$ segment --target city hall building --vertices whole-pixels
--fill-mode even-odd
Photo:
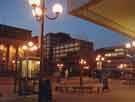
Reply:
[[[17,59],[17,57],[23,57],[24,53],[22,49],[21,50],[21,46],[25,43],[23,42],[29,41],[32,37],[32,32],[29,30],[19,28],[5,25],[0,24],[0,75],[3,74],[9,74],[11,72],[15,72],[16,68],[15,70],[16,66],[15,63]]]
[[[14,27],[6,25],[0,24],[0,94],[3,96],[8,96],[12,95],[17,92],[18,94],[19,90],[21,93],[22,88],[21,88],[24,82],[23,80],[24,78],[26,79],[34,77],[31,75],[37,75],[37,71],[38,73],[40,63],[39,62],[39,56],[38,58],[36,57],[40,55],[35,54],[36,52],[35,50],[31,50],[32,52],[25,50],[27,49],[23,49],[24,44],[25,46],[25,48],[29,41],[34,43],[30,43],[32,44],[37,44],[37,40],[36,42],[34,37],[34,40],[32,36],[32,31],[25,29]]]

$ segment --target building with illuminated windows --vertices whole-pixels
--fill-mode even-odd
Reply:
[[[36,70],[34,69],[39,66],[39,59],[38,62],[35,60],[24,59],[29,55],[29,53],[32,55],[36,52],[33,51],[35,50],[31,49],[33,52],[30,53],[30,52],[26,50],[26,46],[29,41],[33,41],[32,35],[32,31],[25,29],[14,27],[6,25],[0,24],[0,91],[1,89],[0,94],[4,95],[2,96],[12,95],[14,91],[18,91],[19,88],[17,87],[19,86],[18,82],[22,82],[17,80],[21,80],[21,78],[25,75],[26,78],[26,74],[30,74],[27,76],[31,76],[33,73],[36,74],[32,71]],[[25,45],[25,49],[22,48],[24,47],[21,47]],[[32,44],[31,42],[30,47]],[[36,47],[33,48],[36,49]],[[27,71],[28,69],[29,73]],[[30,68],[27,68],[28,67]]]
[[[30,40],[32,36],[32,34],[30,30],[23,29],[9,26],[0,24],[0,71],[2,75],[4,72],[8,72],[8,71],[10,72],[15,71],[15,63],[17,56],[21,56],[19,57],[23,56],[23,52],[21,48],[20,47],[24,42]]]
[[[130,49],[128,49],[123,46],[114,46],[116,47],[111,47],[103,48],[96,50],[96,56],[100,55],[104,57],[105,60],[101,63],[103,63],[102,66],[104,68],[115,68],[129,70],[134,68],[135,66],[135,59],[134,61],[135,57],[135,53],[134,48]]]
[[[2,94],[4,96],[11,95],[14,93],[12,92],[17,92],[21,93],[25,90],[24,89],[28,88],[28,87],[28,83],[32,83],[32,82],[34,78],[37,79],[39,74],[39,67],[40,63],[39,58],[39,53],[36,53],[39,51],[38,42],[38,37],[32,37],[32,31],[25,29],[14,27],[6,25],[0,24],[0,91],[1,89],[0,94]],[[32,84],[29,87],[33,87]],[[30,91],[34,91],[34,88],[33,90]],[[26,79],[28,80],[23,80]],[[23,85],[26,84],[27,84],[27,85]]]
[[[45,46],[45,53],[47,60],[45,61],[49,64],[46,65],[53,65],[49,67],[48,68],[52,67],[54,71],[55,69],[56,71],[57,67],[56,65],[60,63],[64,64],[64,68],[78,68],[79,70],[79,61],[82,57],[83,58],[87,60],[87,63],[89,68],[92,67],[93,57],[93,43],[88,41],[81,40],[73,38],[68,34],[64,33],[48,33],[46,36],[45,43],[46,41]]]

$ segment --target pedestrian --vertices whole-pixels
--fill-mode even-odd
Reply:
[[[69,76],[69,72],[67,68],[65,71],[65,77],[67,80]]]
[[[102,89],[103,93],[104,91],[109,89],[109,85],[108,76],[106,74],[102,74]]]

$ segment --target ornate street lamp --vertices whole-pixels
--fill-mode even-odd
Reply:
[[[48,79],[47,78],[47,73],[45,73],[45,80],[44,79],[44,65],[43,67],[44,61],[43,49],[44,41],[44,28],[45,18],[52,20],[56,19],[63,11],[63,7],[59,4],[56,4],[54,5],[52,11],[53,9],[53,13],[56,15],[53,17],[49,17],[47,14],[47,8],[45,6],[45,0],[29,0],[29,2],[32,7],[32,13],[35,18],[36,16],[36,19],[40,22],[41,28],[40,43],[40,69],[39,84],[39,102],[41,102],[44,100],[40,99],[43,97],[41,96],[46,97],[51,97],[49,96],[44,96],[42,95],[43,85],[42,85],[46,79],[47,82],[48,80],[50,84],[50,80]],[[43,101],[48,101],[50,99],[46,99],[46,100]],[[50,93],[49,91],[48,93]]]

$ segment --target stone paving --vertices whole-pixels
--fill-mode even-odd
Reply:
[[[110,90],[103,93],[98,93],[100,94],[94,93],[71,93],[73,92],[69,93],[66,93],[54,92],[53,96],[54,102],[135,102],[135,86],[131,86],[120,84],[122,83],[118,80],[112,80],[114,81],[110,81]],[[16,96],[8,97],[2,97],[0,98],[0,102],[37,102],[37,96],[35,95],[36,96],[20,97]],[[70,85],[72,82],[73,81],[74,83],[74,81],[73,79],[71,82]]]

